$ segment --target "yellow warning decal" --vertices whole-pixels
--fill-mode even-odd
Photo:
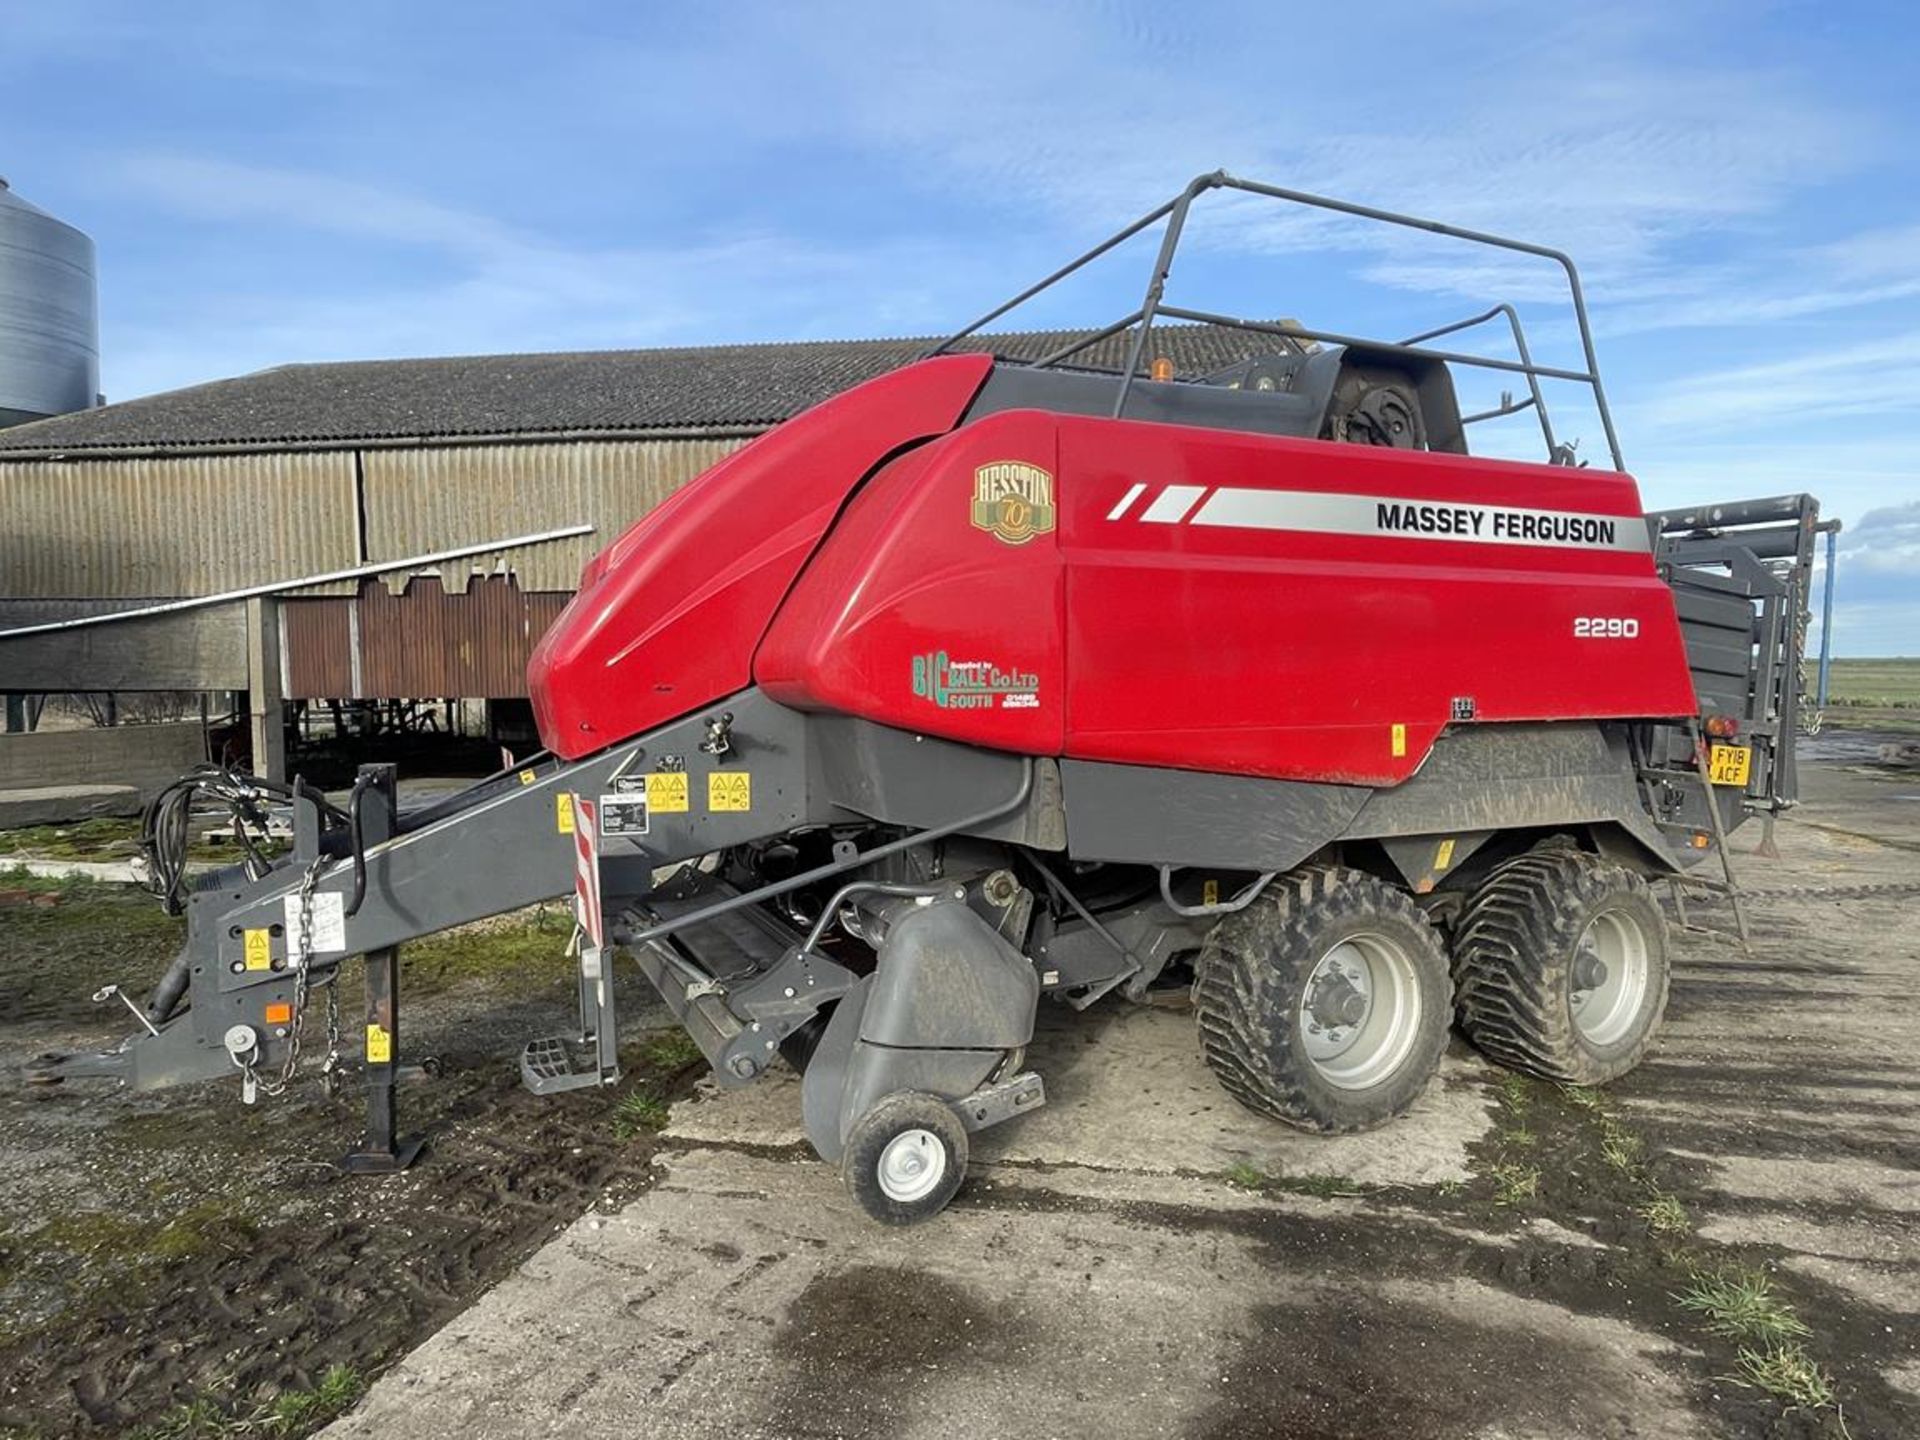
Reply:
[[[366,1061],[370,1064],[384,1064],[391,1063],[392,1055],[392,1034],[378,1023],[370,1022],[366,1030]]]
[[[556,827],[559,834],[572,835],[575,831],[572,797],[569,792],[558,792],[555,797],[556,809]]]
[[[264,928],[244,930],[244,968],[249,971],[268,970],[271,966],[269,931]]]
[[[1203,881],[1202,904],[1212,906],[1219,904],[1219,884],[1218,879],[1209,877]]]
[[[1395,757],[1404,757],[1407,752],[1407,734],[1405,724],[1397,723],[1391,726],[1391,754]]]
[[[523,787],[534,783],[537,778],[537,773],[530,769],[525,769],[518,772],[518,780]]]
[[[657,813],[687,813],[690,805],[688,776],[683,772],[660,772],[646,775],[646,799],[650,811]]]
[[[1450,865],[1453,857],[1455,846],[1455,839],[1448,838],[1439,842],[1434,861],[1433,870],[1438,871],[1447,869]]]
[[[711,812],[745,812],[751,809],[751,772],[733,772],[715,771],[708,776],[708,807]]]

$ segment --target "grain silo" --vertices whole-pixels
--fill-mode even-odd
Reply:
[[[97,301],[94,245],[88,236],[16,196],[0,178],[0,427],[93,407],[98,401]]]

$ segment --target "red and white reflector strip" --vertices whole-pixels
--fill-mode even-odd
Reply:
[[[605,947],[598,846],[597,813],[593,802],[575,793],[571,799],[575,824],[573,830],[576,853],[576,912],[578,921],[591,945],[597,949]]]
[[[1134,483],[1108,512],[1107,521],[1405,538],[1485,544],[1545,546],[1645,553],[1652,547],[1646,524],[1641,518],[1539,508],[1337,493]]]

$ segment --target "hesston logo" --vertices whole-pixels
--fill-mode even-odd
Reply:
[[[912,673],[913,693],[943,709],[992,709],[998,701],[999,708],[1037,708],[1038,702],[1039,675],[985,661],[952,661],[945,650],[914,656]]]
[[[1052,492],[1053,477],[1046,470],[1024,461],[999,461],[978,467],[975,473],[975,488],[971,511],[972,525],[991,533],[1007,544],[1024,544],[1036,535],[1048,533],[1055,529],[1055,511]]]

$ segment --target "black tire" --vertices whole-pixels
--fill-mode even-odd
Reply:
[[[842,1161],[842,1177],[852,1197],[867,1215],[887,1225],[911,1225],[929,1219],[945,1208],[962,1185],[968,1157],[968,1137],[964,1126],[948,1104],[935,1095],[902,1090],[886,1097],[856,1122],[848,1139]],[[902,1162],[931,1163],[935,1171],[923,1187],[920,1180],[927,1172],[908,1173]],[[898,1140],[907,1148],[892,1155],[895,1168],[888,1172],[889,1150]]]
[[[1601,1085],[1630,1071],[1644,1059],[1664,1013],[1669,991],[1669,953],[1665,918],[1641,876],[1574,849],[1555,847],[1531,852],[1496,869],[1470,899],[1454,941],[1454,973],[1459,1024],[1469,1040],[1496,1063],[1558,1081],[1586,1085]],[[1616,950],[1631,932],[1644,949],[1641,980],[1612,993],[1586,962],[1601,960],[1600,948],[1616,948],[1614,970],[1630,977],[1636,965],[1629,952]]]
[[[1339,867],[1310,867],[1282,877],[1249,909],[1222,919],[1210,933],[1195,966],[1194,1001],[1205,1058],[1225,1090],[1249,1108],[1296,1127],[1324,1133],[1354,1132],[1378,1126],[1406,1111],[1429,1085],[1444,1051],[1452,1018],[1446,954],[1438,936],[1410,896],[1367,874]],[[1369,979],[1374,998],[1364,1000],[1366,1015],[1350,1024],[1348,1054],[1376,1024],[1384,1025],[1375,1073],[1341,1073],[1342,1055],[1318,1057],[1308,1049],[1332,1044],[1341,1031],[1319,1025],[1307,1002],[1323,1000],[1324,965],[1342,945],[1359,948],[1373,978],[1377,957],[1383,979]]]

